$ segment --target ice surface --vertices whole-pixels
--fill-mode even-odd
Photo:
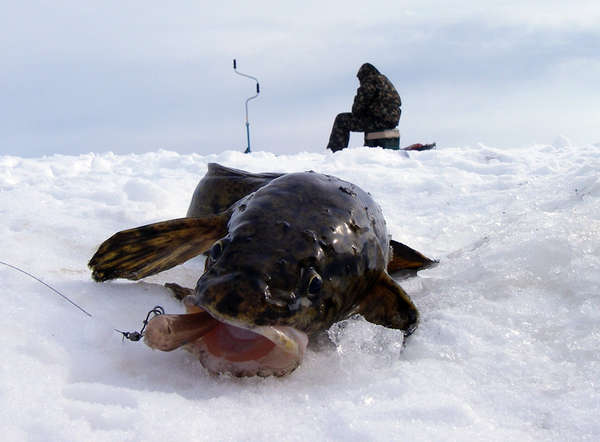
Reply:
[[[139,155],[94,154],[27,159],[0,155],[0,260],[23,267],[53,285],[93,314],[91,320],[37,282],[0,265],[3,299],[3,320],[0,324],[0,423],[4,440],[357,440],[597,440],[600,434],[600,178],[600,150],[595,145],[577,146],[562,138],[553,144],[501,150],[489,146],[447,147],[405,155],[379,149],[353,148],[333,154],[300,153],[283,157],[262,151],[246,155],[234,152],[203,156],[161,151]],[[190,198],[209,161],[252,171],[315,171],[332,174],[362,186],[382,205],[392,237],[440,260],[440,265],[401,283],[421,310],[421,327],[402,346],[402,335],[359,319],[349,319],[328,331],[334,343],[310,347],[301,367],[285,378],[245,379],[209,375],[188,352],[154,352],[140,343],[123,342],[113,329],[138,330],[148,310],[158,303],[172,314],[184,310],[160,284],[169,281],[192,287],[203,267],[201,257],[141,282],[93,283],[86,264],[100,242],[120,229],[185,215]]]

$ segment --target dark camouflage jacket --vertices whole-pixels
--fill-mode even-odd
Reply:
[[[352,108],[352,112],[355,116],[378,122],[387,128],[392,128],[396,127],[399,121],[401,110],[400,111],[401,101],[400,96],[393,85],[386,76],[382,74],[371,64],[366,63],[361,66],[358,72],[357,76],[360,82],[360,86],[357,91]]]

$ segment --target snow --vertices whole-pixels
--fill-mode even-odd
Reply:
[[[358,147],[335,153],[301,153],[279,156],[264,151],[245,155],[230,151],[215,155],[183,155],[165,150],[140,155],[90,154],[75,156],[54,155],[31,159],[0,155],[0,260],[23,268],[51,284],[93,315],[91,319],[37,282],[5,266],[0,266],[3,300],[0,328],[0,422],[4,440],[78,441],[83,440],[425,440],[597,440],[600,434],[600,215],[600,151],[596,145],[577,145],[560,136],[554,144],[500,149],[488,146],[448,147],[405,155],[398,152]],[[152,351],[143,344],[124,341],[113,329],[138,331],[147,312],[157,303],[173,314],[184,310],[160,284],[171,281],[192,287],[202,270],[202,257],[141,282],[93,283],[86,263],[100,243],[118,230],[184,215],[194,188],[210,161],[255,172],[315,170],[349,180],[369,191],[382,206],[392,237],[440,260],[440,265],[401,283],[419,307],[422,319],[418,331],[401,347],[402,335],[357,319],[333,326],[329,333],[334,344],[309,348],[303,364],[288,377],[243,379],[210,375],[185,350],[168,353]]]

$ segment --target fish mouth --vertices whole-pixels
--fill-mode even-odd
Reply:
[[[149,321],[144,336],[144,341],[149,347],[163,351],[170,351],[182,347],[198,357],[204,367],[213,373],[229,373],[235,376],[282,376],[291,372],[301,363],[308,341],[306,334],[292,327],[286,326],[254,326],[217,317],[201,307],[195,306],[191,310],[188,305],[188,314],[166,314],[157,316]]]

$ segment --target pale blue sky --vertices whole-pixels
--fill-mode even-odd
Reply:
[[[283,153],[324,150],[334,116],[350,108],[357,84],[355,73],[363,62],[372,62],[397,86],[403,101],[402,144],[436,141],[441,147],[482,144],[504,147],[549,143],[561,134],[578,143],[599,143],[600,98],[600,1],[397,1],[392,5],[387,1],[220,2],[181,1],[169,3],[154,1],[124,1],[80,2],[72,1],[25,1],[4,6],[0,21],[0,154],[31,156],[111,151],[121,153],[153,151],[160,148],[205,154],[246,147],[243,100],[254,92],[254,83],[232,73],[232,59],[237,57],[239,70],[259,77],[262,95],[250,103],[252,149]],[[351,145],[363,144],[361,135],[353,135]]]

